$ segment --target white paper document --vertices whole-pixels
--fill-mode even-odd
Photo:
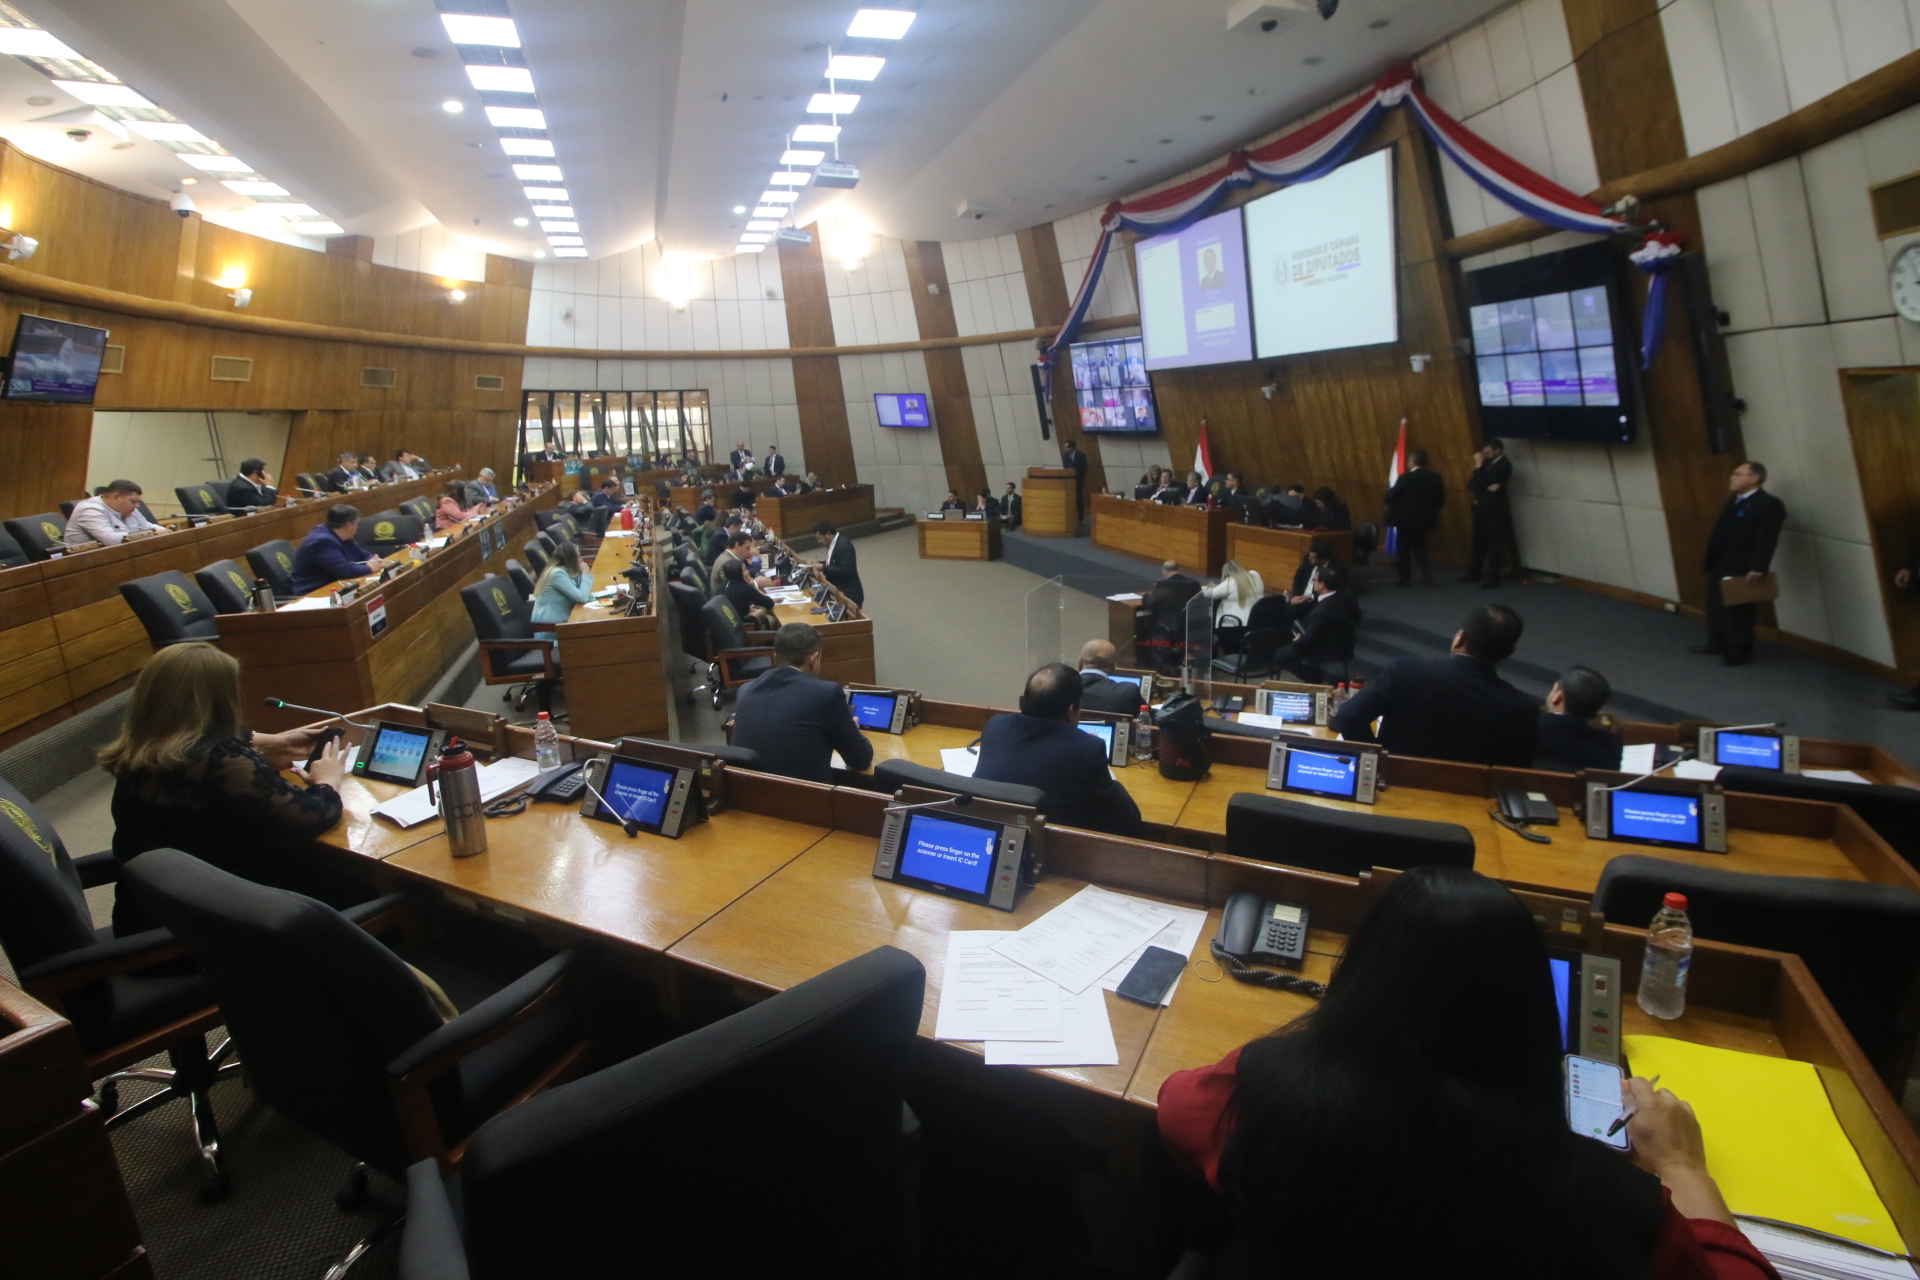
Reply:
[[[941,749],[942,771],[965,777],[972,777],[978,761],[978,752],[967,748]]]
[[[1100,990],[1116,990],[1147,947],[1154,946],[1181,954],[1191,960],[1193,948],[1198,941],[1206,919],[1206,911],[1194,908],[1165,906],[1161,908],[1175,917],[1158,934],[1143,943],[1109,970],[1099,981]],[[1179,984],[1177,978],[1168,988],[1160,1003],[1164,1006],[1170,1003]]]
[[[1845,1240],[1815,1232],[1788,1229],[1763,1220],[1742,1216],[1738,1225],[1749,1241],[1768,1257],[1785,1280],[1914,1280],[1916,1268],[1902,1259]]]
[[[305,597],[276,605],[276,612],[304,611],[332,607],[327,597]]]
[[[1830,781],[1864,785],[1872,785],[1871,780],[1855,771],[1842,769],[1801,769],[1801,776]]]
[[[938,1040],[987,1041],[1060,1041],[1062,1028],[1061,1009],[1062,992],[1054,983],[994,952],[993,943],[1014,935],[998,931],[957,931],[950,934],[934,1037]]]
[[[994,946],[995,951],[1077,994],[1098,982],[1109,970],[1162,931],[1174,919],[1171,907],[1114,893],[1089,885],[1063,904]]]
[[[1312,736],[1305,726],[1289,723],[1281,717],[1244,711],[1238,714],[1238,723],[1246,725],[1283,731],[1298,736]]]
[[[1108,601],[1127,603],[1138,603],[1144,598],[1140,593],[1120,593],[1107,596]]]
[[[1627,773],[1638,774],[1651,772],[1654,766],[1654,757],[1657,744],[1644,743],[1624,746],[1621,757],[1620,770]]]
[[[1078,994],[1059,992],[1060,1038],[1056,1041],[987,1041],[985,1047],[985,1064],[1044,1067],[1118,1065],[1118,1055],[1104,992],[1097,986]]]
[[[1672,770],[1672,775],[1677,778],[1699,780],[1714,780],[1718,775],[1722,766],[1688,758],[1675,764]]]
[[[510,757],[479,767],[478,774],[482,801],[492,801],[537,776],[539,770],[534,761],[515,757]],[[437,807],[429,797],[427,786],[422,785],[376,808],[375,812],[406,828],[418,825],[438,816]]]

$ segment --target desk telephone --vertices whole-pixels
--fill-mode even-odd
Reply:
[[[574,761],[540,773],[522,790],[489,803],[483,811],[487,817],[497,818],[518,815],[534,801],[550,801],[566,804],[579,804],[587,782],[582,771],[585,761]]]
[[[1219,934],[1210,946],[1214,959],[1239,981],[1281,989],[1316,998],[1325,995],[1325,985],[1309,979],[1253,968],[1249,961],[1299,968],[1304,961],[1309,923],[1308,909],[1302,905],[1267,900],[1251,890],[1234,893],[1224,907]]]
[[[1490,814],[1503,826],[1530,842],[1546,844],[1551,842],[1549,837],[1528,829],[1529,824],[1558,825],[1559,813],[1552,800],[1543,793],[1519,787],[1501,787],[1497,789],[1498,808]]]

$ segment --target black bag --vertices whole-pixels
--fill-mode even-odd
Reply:
[[[1210,771],[1210,757],[1207,747],[1208,733],[1204,723],[1205,704],[1193,694],[1182,692],[1169,697],[1152,716],[1158,742],[1159,768],[1162,776],[1174,781],[1192,781],[1203,777]]]

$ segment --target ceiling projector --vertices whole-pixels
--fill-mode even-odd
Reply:
[[[817,166],[813,183],[815,187],[843,188],[848,189],[854,188],[859,180],[859,169],[854,164],[838,161],[827,161]]]

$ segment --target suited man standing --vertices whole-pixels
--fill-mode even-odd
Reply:
[[[840,533],[832,522],[822,521],[815,526],[814,532],[824,550],[822,565],[825,578],[857,606],[864,606],[864,590],[857,570],[857,558],[851,539]]]
[[[1136,802],[1113,775],[1099,740],[1077,728],[1084,683],[1078,671],[1056,662],[1039,668],[1028,679],[1018,713],[996,715],[983,727],[974,778],[1039,787],[1045,793],[1048,822],[1129,837],[1141,835],[1143,825]]]
[[[736,473],[741,472],[744,462],[752,457],[751,452],[745,442],[737,442],[734,448],[729,455],[729,469]]]
[[[1502,605],[1486,605],[1471,611],[1454,637],[1448,657],[1395,657],[1374,680],[1347,700],[1331,719],[1331,727],[1348,741],[1379,742],[1392,754],[1486,765],[1528,768],[1534,760],[1539,702],[1498,677],[1497,665],[1512,654],[1525,628],[1516,613]]]
[[[1504,559],[1516,547],[1510,504],[1512,464],[1505,456],[1503,442],[1490,437],[1475,456],[1476,468],[1467,485],[1473,496],[1473,535],[1471,564],[1460,582],[1480,581],[1483,588],[1490,589],[1499,587]],[[1518,569],[1516,551],[1514,569]]]
[[[1086,484],[1089,462],[1086,454],[1079,449],[1075,441],[1067,440],[1062,455],[1062,466],[1073,471],[1075,475],[1077,516],[1084,517],[1086,509]]]
[[[1423,450],[1413,450],[1409,456],[1410,469],[1397,478],[1387,493],[1385,503],[1386,523],[1396,530],[1398,585],[1403,588],[1410,586],[1416,560],[1422,582],[1431,586],[1433,579],[1426,543],[1428,535],[1437,525],[1440,511],[1445,502],[1445,486],[1441,475],[1428,469],[1429,454]]]
[[[1751,662],[1758,608],[1756,603],[1729,606],[1723,601],[1723,580],[1743,577],[1748,584],[1759,584],[1769,570],[1787,514],[1786,504],[1763,489],[1768,474],[1765,465],[1748,459],[1735,468],[1729,479],[1730,495],[1710,535],[1704,564],[1707,574],[1707,643],[1693,647],[1693,652],[1720,655],[1724,666],[1739,666]]]
[[[1015,482],[1009,480],[1005,487],[1005,491],[1000,500],[1001,510],[1009,530],[1019,528],[1022,522],[1022,511],[1023,503]]]
[[[763,771],[819,783],[833,783],[831,757],[837,750],[851,771],[864,771],[871,763],[875,749],[858,727],[841,686],[821,678],[822,640],[816,628],[804,623],[788,623],[775,634],[771,668],[739,690],[731,743],[759,752]]]
[[[783,456],[779,451],[779,446],[775,443],[768,446],[763,465],[763,474],[774,477],[783,476],[786,472],[786,464]]]

